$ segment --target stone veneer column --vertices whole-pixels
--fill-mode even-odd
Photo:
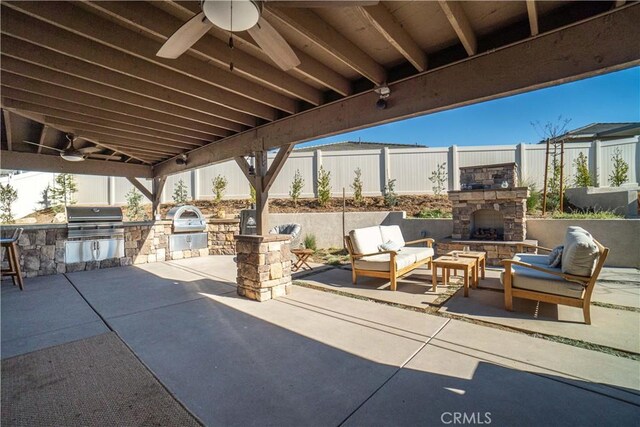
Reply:
[[[291,287],[291,266],[290,237],[286,235],[236,235],[237,269],[237,291],[239,295],[259,301],[264,301],[289,294]]]

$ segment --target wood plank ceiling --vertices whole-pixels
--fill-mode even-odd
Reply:
[[[263,17],[286,39],[300,60],[300,65],[286,72],[279,69],[246,32],[234,34],[234,49],[228,48],[229,33],[214,27],[185,54],[174,60],[158,58],[155,53],[171,34],[201,9],[198,1],[107,2],[103,1],[75,2],[5,1],[1,3],[1,44],[2,150],[53,156],[59,153],[45,147],[64,149],[68,144],[66,134],[76,135],[76,148],[98,146],[99,161],[155,165],[181,154],[268,123],[405,78],[510,44],[619,7],[621,2],[513,1],[389,1],[368,6],[284,8],[264,2]],[[25,144],[24,140],[39,143],[46,148]]]

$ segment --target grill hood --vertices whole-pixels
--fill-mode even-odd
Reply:
[[[111,207],[107,206],[101,207],[90,207],[68,206],[66,210],[67,219],[68,223],[104,222],[123,222],[123,215],[120,207]]]

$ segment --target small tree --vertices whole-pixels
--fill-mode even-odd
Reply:
[[[361,170],[362,169],[358,168],[354,170],[355,176],[353,182],[350,186],[354,191],[354,202],[357,206],[364,202],[363,191],[363,183],[361,177]]]
[[[172,197],[174,202],[178,205],[185,205],[188,200],[188,194],[187,187],[182,178],[174,185],[174,192]]]
[[[290,188],[289,194],[293,201],[295,207],[297,207],[299,199],[303,189],[304,185],[304,180],[298,168],[294,175],[293,181]]]
[[[55,178],[54,185],[50,190],[50,197],[53,207],[56,212],[60,212],[67,206],[71,204],[75,204],[74,195],[77,191],[77,187],[74,176],[71,174],[58,174]]]
[[[439,163],[434,171],[433,170],[430,178],[429,176],[429,181],[431,181],[433,185],[432,188],[435,195],[441,195],[445,189],[445,184],[447,181],[446,162],[442,163]]]
[[[127,215],[130,221],[135,221],[139,220],[144,219],[145,214],[144,209],[141,203],[143,196],[136,188],[132,188],[125,196],[125,200],[127,201]]]
[[[318,201],[319,205],[323,207],[327,205],[330,199],[331,195],[331,185],[330,172],[325,171],[325,169],[321,166],[319,170],[318,177],[317,185],[318,197]]]
[[[595,178],[591,174],[589,170],[587,157],[584,153],[580,152],[577,158],[573,161],[576,168],[574,176],[574,183],[573,183],[575,187],[587,187],[595,185]]]
[[[41,206],[42,209],[46,209],[50,207],[51,207],[52,203],[51,196],[51,188],[50,184],[46,184],[48,185],[42,190],[41,195],[41,200],[36,203]]]
[[[619,187],[624,183],[628,181],[628,172],[629,166],[627,162],[623,159],[622,154],[620,148],[616,148],[614,152],[614,156],[612,157],[613,163],[613,170],[610,175],[609,178],[610,185],[613,187]]]
[[[228,183],[227,178],[221,175],[217,175],[216,177],[212,179],[212,190],[214,194],[214,201],[216,204],[220,202],[226,189]]]
[[[12,204],[16,201],[18,197],[16,190],[8,181],[6,185],[0,184],[0,223],[11,223],[15,222],[14,216],[12,212]]]
[[[384,189],[384,202],[387,207],[393,207],[398,204],[397,195],[395,191],[395,185],[396,179],[389,179]]]

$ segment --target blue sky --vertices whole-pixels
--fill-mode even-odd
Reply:
[[[416,144],[433,147],[457,145],[461,146],[476,145],[499,145],[523,143],[537,143],[541,138],[530,122],[556,123],[559,116],[570,119],[569,130],[578,128],[594,122],[629,122],[640,121],[640,66],[629,69],[544,89],[442,112],[313,141],[303,145],[314,145],[324,143],[351,140]]]

